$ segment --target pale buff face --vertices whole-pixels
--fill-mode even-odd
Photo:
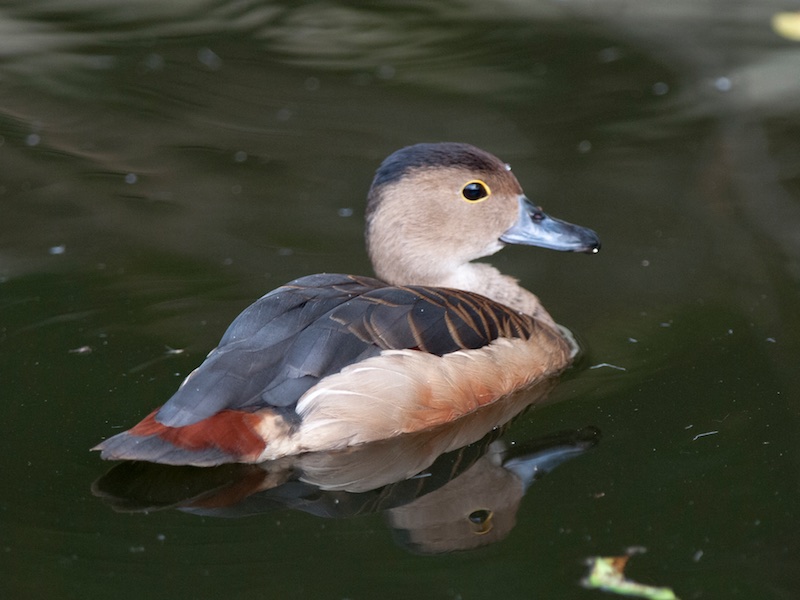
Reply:
[[[378,276],[390,281],[428,281],[439,272],[450,271],[469,261],[492,254],[501,248],[500,236],[514,224],[518,215],[519,197],[523,192],[516,178],[503,162],[495,159],[495,169],[475,171],[458,166],[418,167],[412,169],[399,179],[373,189],[371,193],[371,210],[368,218],[367,233],[369,252]],[[482,186],[489,194],[475,201],[465,197],[464,189],[471,182]],[[475,185],[465,193],[475,195]]]

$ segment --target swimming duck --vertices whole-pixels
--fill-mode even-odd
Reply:
[[[95,446],[103,458],[202,466],[233,462],[254,463],[305,452],[333,450],[430,428],[449,422],[564,370],[574,358],[574,345],[531,292],[489,264],[472,262],[498,252],[505,244],[535,245],[562,251],[596,253],[601,245],[594,231],[552,218],[527,198],[508,165],[487,152],[462,142],[411,145],[392,154],[379,166],[370,189],[366,211],[366,244],[377,278],[337,274],[319,274],[299,278],[263,296],[234,319],[218,345],[184,381],[168,402],[130,429]]]

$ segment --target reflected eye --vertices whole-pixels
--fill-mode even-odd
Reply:
[[[491,193],[491,192],[487,184],[479,180],[474,180],[467,183],[461,190],[462,197],[469,202],[478,202],[488,197]]]
[[[467,518],[474,534],[482,535],[491,531],[493,527],[492,521],[493,513],[490,509],[478,509],[469,514]]]

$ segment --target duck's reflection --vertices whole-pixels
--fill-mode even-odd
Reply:
[[[445,427],[330,453],[312,453],[254,465],[235,464],[209,468],[179,467],[140,462],[119,463],[93,484],[93,492],[119,511],[132,512],[173,508],[200,515],[240,517],[289,508],[333,519],[383,511],[398,543],[416,552],[437,553],[475,548],[503,539],[513,527],[520,502],[532,482],[565,461],[598,444],[600,432],[592,427],[564,432],[523,443],[509,443],[500,438],[507,423],[529,405],[542,398],[550,384],[517,395],[475,413]]]

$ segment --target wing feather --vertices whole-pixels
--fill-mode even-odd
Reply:
[[[477,294],[458,290],[417,286],[390,286],[376,279],[324,273],[298,279],[264,296],[240,314],[222,337],[220,344],[186,380],[156,415],[157,422],[172,427],[191,425],[227,409],[251,411],[269,406],[290,411],[302,395],[326,376],[336,373],[346,366],[391,349],[413,349],[441,356],[458,350],[481,348],[499,337],[528,338],[538,325],[531,317],[518,314],[507,307]]]

